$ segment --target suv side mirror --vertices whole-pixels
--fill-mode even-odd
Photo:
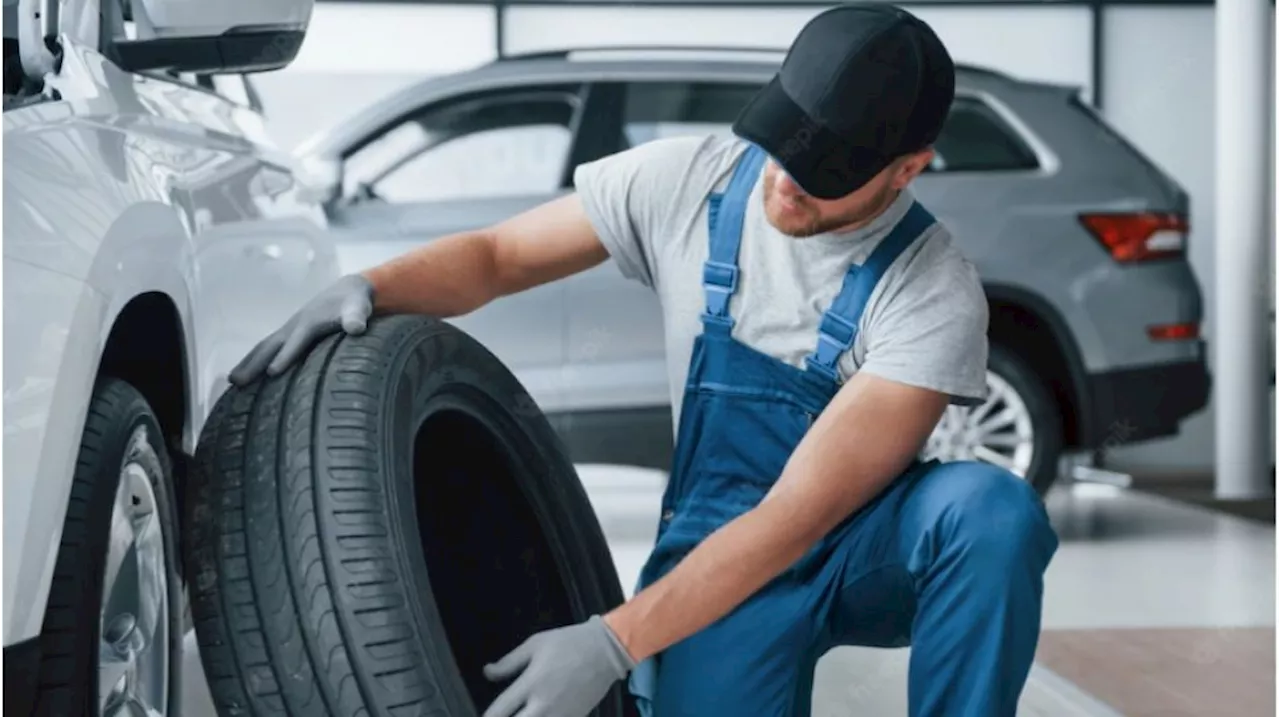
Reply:
[[[122,69],[131,72],[151,70],[213,74],[268,71],[282,68],[292,62],[303,42],[316,0],[102,0],[105,45],[104,54]]]

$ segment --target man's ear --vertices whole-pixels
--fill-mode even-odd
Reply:
[[[935,152],[931,146],[899,158],[897,170],[894,174],[892,183],[895,190],[903,189],[929,166],[933,159]]]

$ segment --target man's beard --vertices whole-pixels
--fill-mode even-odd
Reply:
[[[797,204],[806,217],[802,219],[788,216],[781,225],[770,216],[766,205],[766,216],[775,229],[789,237],[802,239],[843,229],[860,227],[884,210],[893,200],[895,192],[890,186],[886,185],[867,202],[840,215],[823,217],[815,209],[801,201]],[[774,193],[772,177],[766,177],[764,197],[766,204]]]

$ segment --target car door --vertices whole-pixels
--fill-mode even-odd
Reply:
[[[669,424],[670,389],[666,364],[664,321],[655,292],[623,276],[612,261],[575,277],[568,284],[568,304],[565,390],[567,403],[584,410],[619,410],[640,416],[655,410]],[[593,87],[591,111],[583,124],[600,143],[600,156],[658,139],[685,135],[730,134],[733,120],[761,85],[751,82],[651,78],[602,83]]]
[[[520,86],[462,94],[423,106],[378,134],[343,161],[343,196],[330,213],[337,232],[338,261],[343,272],[354,272],[385,262],[441,237],[488,226],[548,201],[565,192],[583,99],[579,85]],[[560,406],[560,376],[565,355],[565,286],[555,282],[502,298],[467,315],[448,319],[480,341],[514,372],[544,411]]]

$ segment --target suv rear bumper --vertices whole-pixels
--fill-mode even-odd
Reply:
[[[1089,394],[1090,420],[1082,422],[1089,430],[1080,443],[1089,448],[1102,448],[1178,434],[1180,421],[1207,406],[1211,387],[1211,378],[1202,359],[1094,374],[1087,377],[1087,390]]]

